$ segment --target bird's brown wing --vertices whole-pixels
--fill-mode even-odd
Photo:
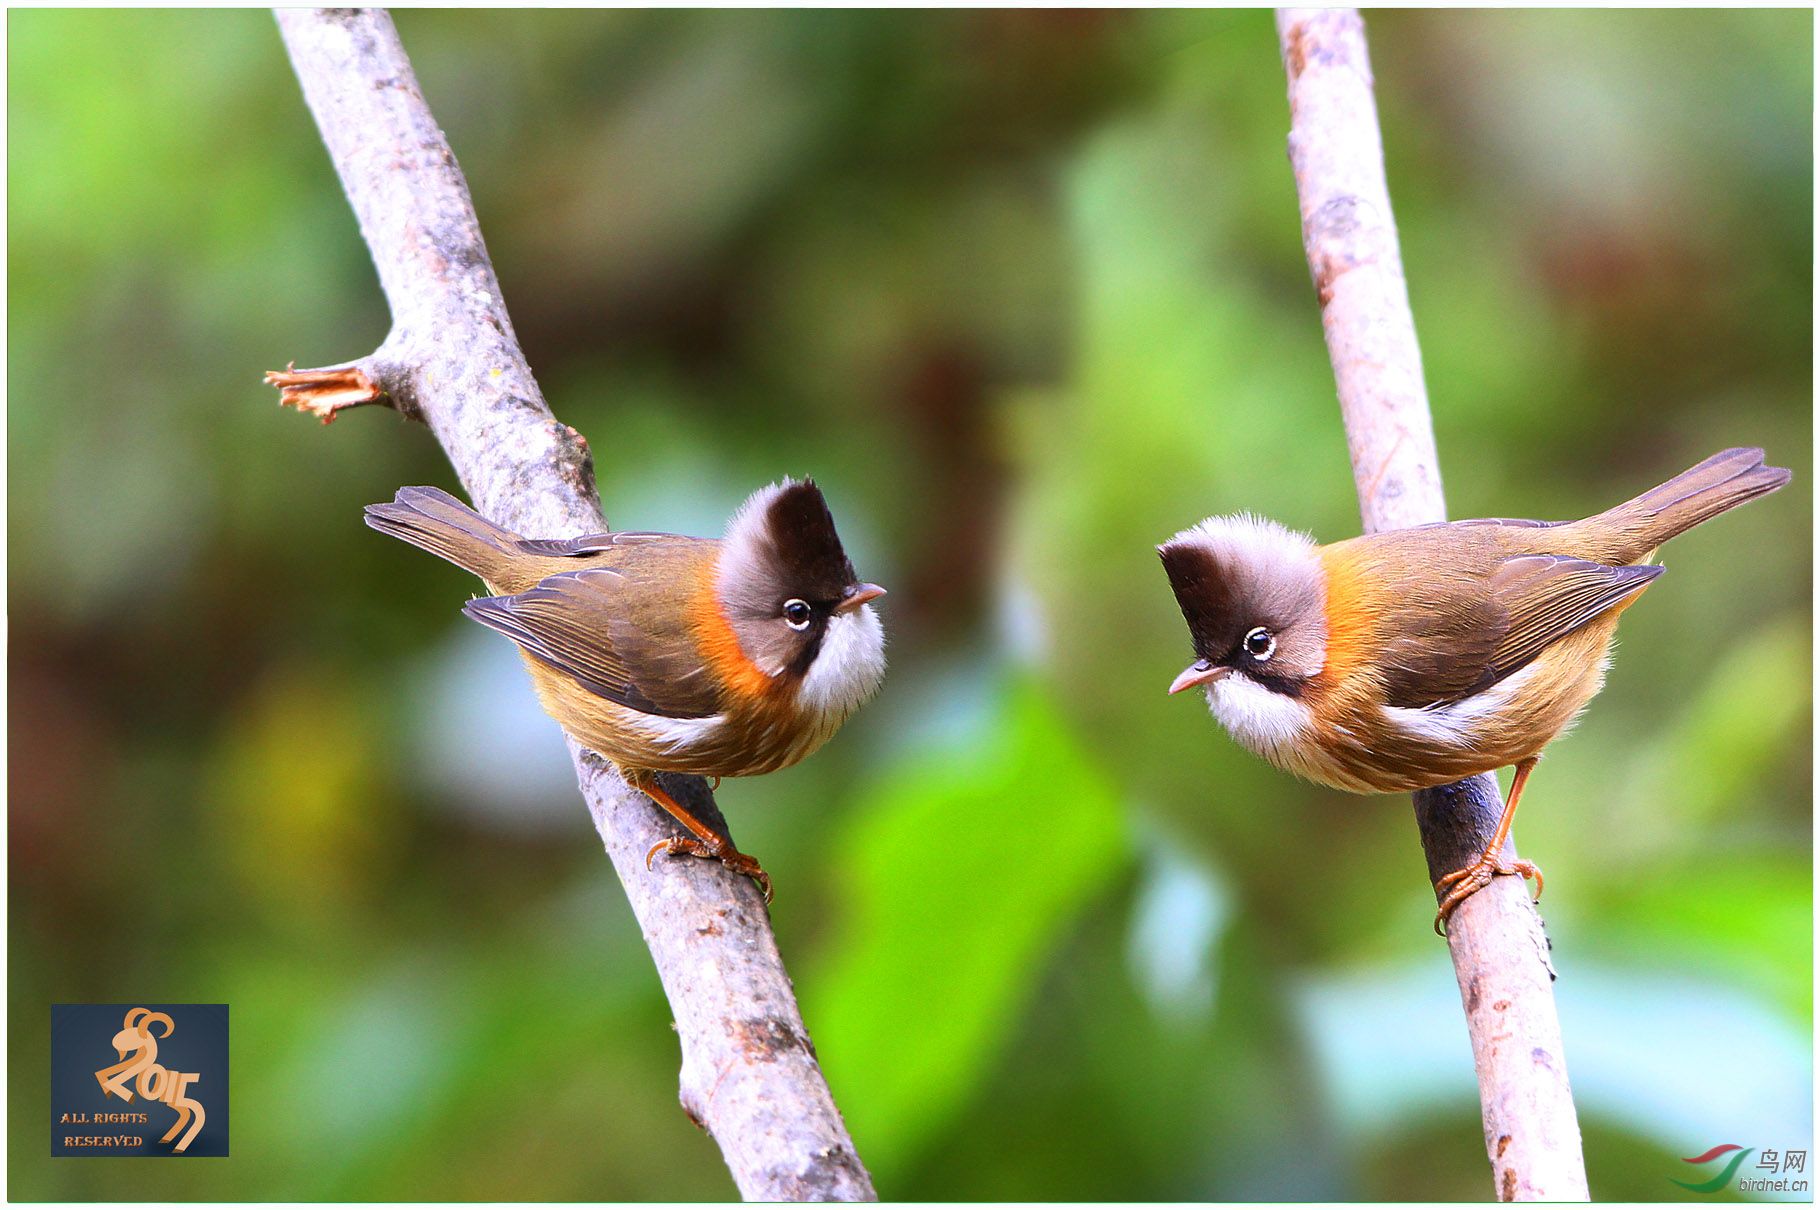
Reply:
[[[577,557],[609,552],[632,546],[654,543],[672,544],[698,542],[702,540],[665,533],[642,531],[621,531],[586,535],[567,539],[518,539],[515,544],[518,549],[529,554],[546,557]]]
[[[1479,693],[1529,664],[1548,647],[1642,591],[1663,570],[1659,565],[1612,566],[1561,555],[1525,554],[1499,559],[1484,579],[1473,578],[1399,613],[1399,624],[1385,640],[1380,659],[1388,705],[1415,708],[1441,706]]]
[[[1499,679],[1525,666],[1551,644],[1582,627],[1643,590],[1665,569],[1659,565],[1612,566],[1562,555],[1534,554],[1511,557],[1501,562],[1491,578],[1492,596],[1507,613],[1508,626],[1492,651],[1492,665]]]
[[[1389,705],[1420,709],[1464,700],[1521,669],[1549,646],[1641,591],[1663,570],[1652,566],[1615,566],[1549,553],[1513,553],[1499,529],[1545,530],[1554,528],[1550,523],[1485,518],[1389,532],[1363,539],[1373,561],[1402,567],[1415,562],[1430,569],[1384,621],[1377,661]]]
[[[641,712],[676,718],[701,718],[720,711],[719,694],[687,625],[687,600],[677,598],[677,579],[638,574],[640,569],[599,566],[551,576],[516,595],[472,599],[464,607],[465,614],[514,640],[528,653],[600,697]]]
[[[1386,703],[1395,707],[1424,708],[1459,700],[1482,690],[1496,679],[1491,670],[1491,654],[1505,627],[1503,612],[1487,600],[1429,601],[1401,612],[1384,637],[1376,663],[1382,677]]]

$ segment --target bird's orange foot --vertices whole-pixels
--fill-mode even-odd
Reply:
[[[723,840],[712,844],[695,838],[678,836],[659,842],[648,851],[646,862],[649,871],[656,855],[661,851],[671,856],[686,855],[716,860],[734,873],[752,878],[762,892],[766,905],[772,901],[772,881],[756,859],[735,849],[730,841]]]
[[[1533,878],[1536,884],[1535,898],[1539,900],[1544,884],[1542,872],[1534,863],[1520,859],[1512,863],[1500,863],[1490,856],[1482,855],[1477,861],[1445,876],[1435,884],[1435,893],[1448,892],[1439,904],[1434,924],[1437,934],[1446,936],[1446,922],[1463,901],[1489,884],[1493,877],[1501,875],[1518,875],[1526,879]]]

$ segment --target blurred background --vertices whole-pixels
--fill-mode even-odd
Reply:
[[[748,491],[787,472],[819,478],[860,570],[886,585],[892,668],[882,694],[812,761],[720,792],[738,838],[777,878],[776,928],[832,1086],[882,1194],[895,1199],[1482,1199],[1490,1193],[1470,1052],[1407,798],[1357,798],[1303,784],[1238,751],[1196,702],[1162,692],[1192,653],[1151,544],[1211,513],[1250,508],[1332,541],[1358,532],[1358,513],[1287,166],[1285,85],[1268,12],[403,12],[399,28],[467,175],[520,337],[555,411],[592,441],[606,514],[619,526],[713,534]],[[428,431],[371,409],[324,428],[278,407],[260,372],[363,356],[388,326],[375,278],[268,15],[256,11],[9,13],[10,1194],[16,1198],[722,1199],[734,1193],[714,1145],[682,1116],[666,1005],[552,724],[538,711],[510,645],[459,617],[469,579],[362,526],[359,508],[411,483],[458,486]],[[1713,1144],[1804,1150],[1812,1142],[1811,709],[1812,15],[1799,12],[1426,12],[1368,15],[1391,184],[1454,514],[1573,518],[1637,493],[1726,445],[1760,444],[1797,474],[1790,489],[1676,541],[1668,575],[1627,618],[1608,689],[1534,780],[1516,832],[1545,871],[1561,1018],[1595,1197],[1693,1197],[1669,1182]],[[232,1005],[232,1159],[147,1167],[47,1158],[47,1005],[138,998]]]

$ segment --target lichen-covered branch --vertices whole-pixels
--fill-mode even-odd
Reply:
[[[1362,18],[1355,9],[1281,9],[1277,21],[1291,109],[1290,155],[1300,204],[1303,236],[1338,389],[1365,529],[1371,532],[1445,520],[1446,512],[1420,356],[1389,198]],[[1464,902],[1448,921],[1448,939],[1462,996],[1480,1089],[1486,1143],[1499,1200],[1568,1200],[1588,1198],[1578,1124],[1564,1061],[1547,938],[1521,878],[1499,878]],[[1487,775],[1415,795],[1415,809],[1431,881],[1473,860],[1493,835],[1500,808],[1497,780]],[[1505,862],[1515,859],[1514,841],[1504,849]]]
[[[588,446],[577,432],[554,419],[519,349],[460,169],[420,90],[386,11],[370,10],[278,10],[277,18],[296,73],[374,260],[394,320],[390,335],[373,355],[326,370],[274,371],[268,378],[286,401],[328,420],[345,407],[382,403],[429,425],[481,513],[530,537],[569,537],[604,529]],[[681,1101],[689,1116],[715,1137],[743,1197],[754,1200],[864,1200],[876,1197],[818,1066],[760,896],[750,881],[708,861],[670,861],[647,873],[646,850],[675,831],[667,816],[624,783],[612,766],[570,742],[582,792],[640,925],[673,1011],[682,1051]],[[722,824],[705,781],[675,777],[665,785],[700,817]]]

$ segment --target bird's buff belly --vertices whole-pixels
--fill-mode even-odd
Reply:
[[[1565,729],[1602,686],[1610,629],[1594,628],[1561,641],[1529,665],[1480,693],[1441,707],[1399,708],[1371,703],[1321,716],[1307,703],[1272,693],[1235,675],[1215,685],[1209,699],[1213,713],[1241,745],[1283,769],[1320,784],[1356,793],[1393,793],[1446,784],[1532,758]]]
[[[813,753],[833,735],[844,718],[792,709],[785,705],[735,715],[719,714],[698,718],[673,718],[641,712],[593,694],[578,693],[574,684],[527,656],[534,684],[546,710],[576,741],[623,768],[722,777],[762,775],[792,765]]]

